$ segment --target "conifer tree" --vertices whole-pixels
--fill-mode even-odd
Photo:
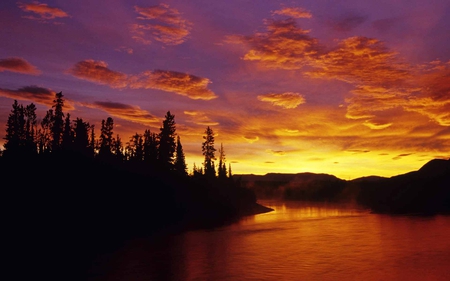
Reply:
[[[104,158],[108,158],[112,155],[113,143],[113,131],[114,123],[113,118],[109,117],[105,120],[102,120],[101,127],[100,142],[99,153],[99,157]]]
[[[23,149],[25,137],[25,125],[24,110],[22,105],[18,103],[16,99],[11,107],[13,107],[7,121],[6,135],[5,138],[6,141],[4,145],[5,149],[5,156],[14,155],[21,153],[21,149]]]
[[[216,149],[214,147],[214,134],[212,129],[208,126],[206,130],[205,131],[205,136],[203,136],[204,141],[202,144],[202,152],[205,158],[204,159],[204,172],[206,176],[211,177],[215,177],[215,165],[214,167],[215,154]]]
[[[227,173],[225,161],[225,153],[223,148],[223,144],[221,142],[221,146],[219,150],[219,160],[218,173],[218,177],[219,179],[223,179],[227,178]]]
[[[37,119],[36,112],[36,107],[32,102],[31,104],[27,105],[24,110],[24,114],[26,119],[25,132],[25,145],[27,153],[36,154],[37,152],[37,135],[36,124],[37,124],[36,117]]]
[[[153,133],[149,130],[145,130],[144,135],[144,160],[145,162],[154,164],[157,162],[158,156],[158,144],[159,146],[158,139],[158,135],[155,133]]]
[[[64,151],[68,151],[73,149],[73,145],[74,135],[73,129],[71,124],[70,115],[71,114],[67,113],[66,118],[64,122],[64,128],[62,138],[62,145],[61,143],[62,148]]]
[[[62,137],[63,132],[64,128],[64,115],[63,111],[64,101],[62,92],[60,92],[55,95],[55,101],[54,99],[52,108],[54,108],[53,114],[52,117],[52,151],[59,151],[61,147]]]
[[[75,124],[73,130],[73,149],[77,152],[84,156],[93,156],[90,152],[89,143],[89,131],[91,127],[90,127],[89,123],[85,122],[80,118],[75,119]]]
[[[175,165],[175,170],[180,174],[186,176],[187,174],[187,166],[185,161],[185,157],[179,136],[177,136],[176,156],[175,162],[174,167]]]
[[[121,162],[124,160],[124,150],[122,141],[118,133],[117,136],[113,141],[113,149],[112,153],[116,156],[114,157]]]
[[[160,128],[159,141],[159,160],[163,166],[169,169],[173,169],[174,161],[174,156],[176,148],[175,135],[176,137],[176,130],[174,116],[168,111],[163,122],[163,126]]]

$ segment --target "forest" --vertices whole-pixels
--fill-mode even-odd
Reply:
[[[0,158],[0,170],[3,176],[2,194],[6,240],[21,241],[12,252],[22,249],[32,255],[41,251],[54,251],[55,256],[61,250],[78,253],[91,250],[105,244],[123,241],[130,237],[141,237],[221,225],[236,220],[242,216],[271,210],[256,203],[256,197],[253,191],[243,187],[233,177],[230,166],[226,167],[223,145],[216,151],[213,129],[207,126],[201,145],[205,163],[188,173],[180,137],[176,132],[175,116],[168,111],[158,133],[147,130],[142,134],[135,133],[126,144],[118,135],[113,134],[114,122],[111,116],[102,121],[98,139],[92,125],[80,118],[72,119],[69,113],[64,112],[64,96],[57,92],[52,106],[38,125],[35,104],[24,106],[15,101],[7,121],[4,149]]]

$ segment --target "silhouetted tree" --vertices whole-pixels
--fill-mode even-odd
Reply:
[[[36,116],[35,112],[36,108],[32,103],[24,108],[23,105],[17,103],[16,99],[11,107],[13,107],[7,121],[6,128],[5,144],[4,144],[6,156],[15,155],[31,155],[36,153],[36,138],[35,134]]]
[[[118,133],[117,136],[113,141],[113,148],[112,152],[117,160],[120,162],[122,162],[123,161],[125,156],[124,154],[124,150],[122,141]]]
[[[150,130],[145,130],[144,135],[144,161],[148,163],[156,163],[156,162],[158,158],[158,146],[159,144],[158,139],[158,135],[154,133],[153,132],[152,134]]]
[[[56,93],[52,108],[54,108],[53,115],[51,116],[52,120],[52,151],[54,152],[60,150],[61,147],[62,137],[64,126],[64,115],[63,111],[64,101],[62,92],[58,92],[60,93]]]
[[[174,161],[174,156],[176,148],[175,135],[176,137],[176,130],[174,116],[168,111],[163,122],[163,126],[160,128],[159,141],[159,159],[163,166],[169,169],[173,169]]]
[[[25,124],[24,109],[22,105],[18,103],[16,99],[11,107],[13,107],[7,121],[6,127],[6,134],[5,139],[6,141],[4,145],[5,149],[5,156],[13,155],[17,155],[22,152],[23,147],[25,144]]]
[[[37,120],[36,111],[36,106],[32,103],[25,107],[24,114],[26,119],[25,130],[25,145],[27,153],[36,154],[37,152],[37,137],[36,135],[37,131],[36,126],[37,123],[36,118]]]
[[[96,153],[96,148],[95,131],[95,125],[91,125],[90,129],[89,146],[90,155],[94,157]]]
[[[203,136],[204,141],[202,144],[202,151],[205,158],[204,159],[204,172],[206,176],[211,177],[215,177],[215,165],[214,167],[215,154],[216,149],[214,147],[214,134],[212,129],[208,126],[206,130],[205,131],[205,136]]]
[[[176,157],[174,167],[175,165],[175,170],[180,174],[184,176],[188,175],[187,174],[187,166],[185,161],[185,157],[179,136],[177,136],[177,142],[176,153]]]
[[[85,122],[80,118],[75,119],[75,124],[73,129],[74,135],[73,146],[74,150],[84,156],[92,156],[89,146],[89,133],[90,127],[89,123]]]
[[[221,142],[221,146],[219,150],[219,159],[218,174],[218,178],[221,179],[226,179],[227,177],[227,171],[225,161],[226,161],[225,154],[223,147],[223,145]]]
[[[143,160],[144,152],[143,136],[137,133],[131,137],[129,142],[127,144],[127,149],[126,147],[127,154],[127,158],[130,160],[139,162]]]
[[[41,123],[41,127],[38,131],[38,149],[40,154],[52,152],[52,138],[53,116],[53,109],[49,109],[46,113],[45,117],[42,119]]]
[[[112,156],[113,142],[113,131],[114,123],[112,118],[108,117],[106,120],[102,120],[101,127],[100,142],[99,153],[99,157],[104,159],[108,159]]]
[[[231,164],[229,164],[228,173],[228,178],[232,179],[233,175],[232,176]]]
[[[71,151],[73,148],[74,134],[73,129],[71,124],[70,115],[71,114],[67,113],[64,123],[64,127],[61,144],[62,150],[67,151]]]

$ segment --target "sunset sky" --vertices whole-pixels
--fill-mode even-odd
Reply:
[[[66,100],[66,112],[96,125],[96,133],[98,137],[101,120],[111,116],[115,123],[115,130],[126,142],[133,133],[143,133],[146,128],[158,133],[167,110],[175,115],[177,131],[181,138],[189,170],[203,162],[201,145],[206,127],[210,126],[216,134],[216,149],[223,143],[227,159],[235,174],[242,173],[264,174],[270,172],[295,173],[303,172],[330,173],[344,179],[373,175],[390,176],[418,169],[432,158],[450,158],[450,17],[450,0],[384,0],[372,1],[350,0],[341,1],[327,0],[282,1],[270,0],[229,0],[225,1],[195,0],[184,1],[66,0],[38,2],[0,1],[0,145],[4,141],[6,121],[14,99],[23,104],[36,103],[39,118],[43,118],[57,92],[62,92]]]

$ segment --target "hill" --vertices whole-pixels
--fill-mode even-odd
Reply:
[[[319,201],[349,201],[358,203],[371,209],[375,212],[386,213],[420,213],[425,214],[450,213],[450,160],[435,159],[430,161],[418,170],[388,178],[375,176],[363,177],[348,181],[340,179],[332,175],[307,173],[291,174],[267,174],[262,176],[254,175],[236,175],[240,180],[242,185],[254,191],[257,197],[263,199],[274,198],[292,200]]]

